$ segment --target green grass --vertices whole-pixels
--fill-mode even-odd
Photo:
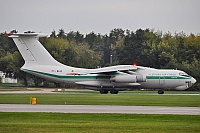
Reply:
[[[120,133],[131,132],[136,132],[145,133],[150,132],[154,133],[159,132],[166,133],[175,133],[179,132],[182,133],[186,133],[190,132],[192,133],[196,133],[200,131],[200,116],[175,115],[147,115],[141,114],[143,115],[133,114],[69,114],[47,113],[0,113],[0,132],[13,133],[13,132],[20,133],[24,133],[29,132],[33,133],[44,132],[53,132],[53,133],[57,132],[61,133],[62,132],[69,132],[100,133],[108,133],[115,132]]]
[[[19,133],[24,132],[22,133],[54,132],[52,133],[59,132],[70,132],[74,133],[78,132],[89,133],[107,133],[114,132],[119,133],[134,132],[145,133],[149,132],[158,133],[178,133],[176,132],[185,133],[191,132],[194,133],[199,133],[200,129],[200,115],[160,115],[138,114],[73,114],[51,113],[10,113],[0,112],[0,132],[12,133],[14,132]],[[167,106],[200,107],[200,95],[160,95],[156,94],[156,91],[127,91],[121,92],[116,95],[106,94],[108,95],[102,95],[98,92],[87,90],[71,90],[63,93],[49,94],[0,94],[0,104],[29,104],[30,97],[37,97],[37,104],[69,104],[80,105],[78,104],[87,105],[113,105],[146,106]],[[188,93],[195,94],[199,94],[199,92],[186,91],[168,91],[165,93],[172,94]]]
[[[150,94],[126,93],[122,93],[115,95],[108,94],[104,95],[97,93],[99,92],[86,93],[82,92],[84,93],[67,93],[47,94],[0,94],[0,104],[29,104],[30,100],[30,97],[36,97],[37,99],[37,104],[50,104],[59,105],[63,104],[74,105],[115,105],[134,106],[172,106],[193,107],[200,107],[200,96],[198,95],[160,95],[156,94],[154,95]]]

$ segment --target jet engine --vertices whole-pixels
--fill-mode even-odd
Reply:
[[[113,82],[122,83],[131,83],[142,82],[146,82],[146,77],[145,77],[142,75],[117,75],[109,79]]]

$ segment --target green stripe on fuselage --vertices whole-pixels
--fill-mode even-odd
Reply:
[[[27,72],[29,72],[39,74],[52,77],[64,79],[62,78],[74,78],[74,79],[78,78],[82,79],[80,78],[94,79],[98,78],[99,80],[99,78],[104,79],[106,78],[107,79],[111,77],[106,75],[105,76],[95,75],[96,76],[90,75],[68,75],[70,76],[66,75],[67,76],[63,75],[59,75],[53,74],[42,72],[32,70],[24,69],[20,69]]]
[[[85,79],[83,78],[91,79],[95,79],[99,78],[104,79],[108,79],[111,77],[108,75],[94,75],[96,76],[92,75],[65,75],[67,76],[63,75],[59,75],[53,74],[42,72],[32,70],[24,69],[20,69],[27,72],[29,72],[39,74],[52,77],[63,79],[64,78],[70,78],[79,79],[77,78],[82,79],[80,78]],[[146,76],[147,79],[190,79],[190,77],[180,76]]]
[[[190,79],[190,77],[180,76],[147,76],[147,79]]]

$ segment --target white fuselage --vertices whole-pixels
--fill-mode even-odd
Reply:
[[[167,89],[184,90],[192,86],[196,81],[193,77],[189,76],[183,76],[179,74],[185,72],[178,70],[168,70],[156,69],[145,67],[143,67],[137,66],[138,70],[134,71],[138,74],[141,74],[144,78],[145,80],[141,82],[127,82],[123,83],[113,82],[110,79],[115,76],[128,75],[130,75],[129,74],[121,72],[116,72],[111,75],[105,74],[86,74],[97,70],[99,69],[88,69],[69,67],[64,65],[62,66],[50,66],[52,67],[45,65],[35,65],[31,66],[27,66],[29,67],[27,69],[25,65],[21,70],[43,78],[55,82],[68,84],[75,85],[80,85],[96,90],[98,90],[102,88],[109,89],[107,90],[114,88],[117,90],[122,90],[138,88],[155,89]]]

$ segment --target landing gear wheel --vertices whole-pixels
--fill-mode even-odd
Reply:
[[[109,93],[114,94],[118,94],[118,91],[114,89],[113,89],[109,91],[111,92]]]
[[[158,90],[158,94],[164,94],[164,91],[162,90]]]
[[[100,92],[100,94],[108,94],[108,90],[101,89]]]

